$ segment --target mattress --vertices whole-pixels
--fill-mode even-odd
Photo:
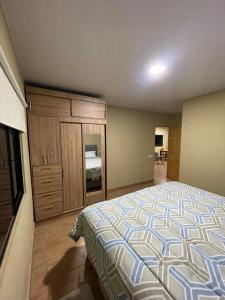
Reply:
[[[101,158],[99,157],[95,157],[93,158],[87,158],[85,159],[86,167],[86,178],[89,179],[94,180],[98,179],[101,175],[101,165],[102,167]]]
[[[106,299],[177,299],[181,300],[188,299],[225,299],[225,198],[188,185],[176,182],[169,182],[148,188],[108,201],[104,201],[85,208],[80,214],[69,235],[76,241],[80,236],[84,237],[88,257],[96,270]]]

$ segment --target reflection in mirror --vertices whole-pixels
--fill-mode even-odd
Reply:
[[[99,134],[85,134],[84,138],[85,152],[85,156],[86,178],[86,193],[90,192],[97,191],[102,189],[102,169],[101,148],[101,135]]]

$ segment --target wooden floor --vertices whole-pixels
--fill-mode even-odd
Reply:
[[[79,243],[74,243],[67,235],[69,230],[74,223],[75,215],[71,214],[72,215],[64,215],[36,225],[34,242],[32,266],[30,300],[58,300],[62,297],[68,294],[75,289],[85,284],[89,285],[96,300],[100,300],[104,299],[99,286],[97,275],[95,271],[87,258],[85,247],[83,239],[80,239]],[[147,182],[119,189],[117,189],[110,194],[108,198],[113,198],[153,185],[153,182]],[[166,163],[161,163],[159,164],[155,164],[155,174],[154,183],[157,184],[166,181]]]
[[[153,186],[154,185],[154,181],[152,180],[150,181],[143,182],[141,183],[133,184],[126,186],[118,188],[112,189],[113,190],[108,190],[107,195],[107,200],[108,200],[130,193],[134,192],[138,190],[143,189],[147,187]]]
[[[71,240],[67,235],[74,221],[75,216],[74,215],[65,215],[40,224],[36,225],[33,253],[32,268],[31,280],[30,299],[33,300],[58,300],[62,297],[68,294],[75,289],[81,286],[85,283],[89,285],[95,298],[100,300],[104,299],[99,286],[97,275],[95,271],[87,258],[83,239],[76,243]]]

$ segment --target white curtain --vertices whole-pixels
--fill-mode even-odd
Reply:
[[[3,70],[1,66],[0,67],[0,123],[14,128],[24,132],[26,131],[26,110],[24,105],[20,100],[17,94],[11,84],[9,80]]]

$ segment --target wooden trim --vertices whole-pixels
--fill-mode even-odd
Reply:
[[[60,120],[61,122],[70,123],[77,123],[81,124],[79,123],[86,124],[99,124],[106,125],[107,123],[108,122],[104,119],[87,118],[72,116],[70,117],[61,117]]]
[[[94,97],[87,96],[78,94],[69,93],[69,98],[72,100],[78,100],[82,101],[91,102],[97,103],[106,104],[106,100]]]
[[[153,186],[154,181],[153,179],[151,180],[145,181],[137,183],[134,183],[132,184],[119,187],[107,190],[107,200],[113,199],[114,198],[119,197],[126,194],[137,191],[138,190],[151,186]]]

